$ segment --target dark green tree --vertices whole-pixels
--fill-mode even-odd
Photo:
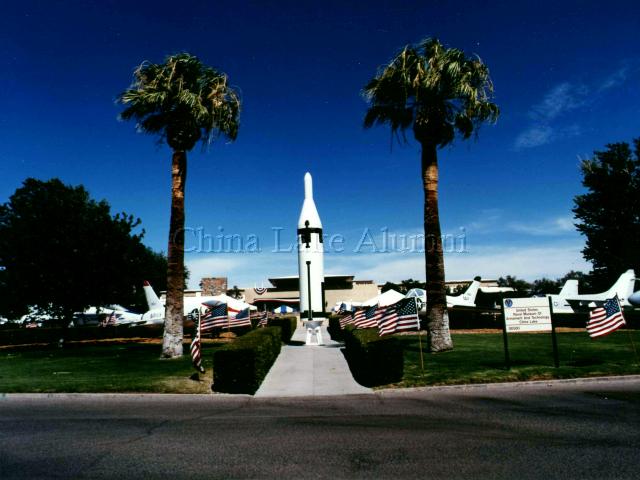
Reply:
[[[554,280],[544,277],[543,278],[535,280],[531,286],[531,293],[535,295],[557,294],[562,286],[559,280]]]
[[[381,288],[381,292],[383,293],[387,291],[392,290],[400,291],[400,285],[392,282],[387,281]]]
[[[573,210],[577,222],[576,227],[586,238],[586,245],[583,251],[584,258],[592,262],[593,268],[591,275],[594,289],[606,289],[625,271],[630,268],[640,271],[640,138],[636,138],[631,147],[627,142],[608,144],[605,151],[595,151],[593,158],[582,161],[583,186],[587,189],[587,193],[574,197],[575,206]]]
[[[560,289],[565,284],[567,280],[573,279],[574,280],[578,280],[580,292],[583,293],[594,293],[596,292],[593,288],[590,275],[584,273],[580,271],[575,271],[571,270],[566,274],[562,277],[557,280]]]
[[[423,282],[410,278],[406,280],[402,280],[400,283],[400,289],[399,291],[406,294],[409,290],[416,288],[425,289],[426,284]]]
[[[238,94],[229,84],[225,74],[205,65],[196,57],[187,53],[168,56],[163,64],[143,62],[135,71],[133,85],[119,96],[119,102],[126,107],[120,115],[123,120],[136,119],[138,128],[141,132],[157,135],[173,150],[172,163],[171,212],[169,230],[166,310],[162,357],[174,358],[182,355],[183,330],[185,191],[187,172],[187,154],[200,140],[206,146],[219,136],[223,136],[230,140],[236,140],[239,124],[240,100]]]
[[[516,278],[515,276],[508,275],[505,277],[501,277],[497,280],[498,286],[503,287],[509,287],[513,288],[515,292],[521,295],[529,295],[532,289],[532,285],[526,281],[521,279]]]
[[[438,204],[438,150],[452,143],[457,136],[469,139],[484,121],[495,122],[500,111],[492,101],[493,88],[488,69],[478,57],[467,57],[463,51],[443,46],[437,39],[427,39],[416,45],[408,45],[364,87],[364,95],[370,104],[364,120],[365,128],[378,124],[388,124],[396,137],[410,129],[421,146],[421,176],[424,194],[424,215],[427,306],[427,324],[430,350],[434,352],[453,349],[450,333],[446,300],[444,263]]]
[[[1,313],[13,317],[23,314],[30,305],[67,325],[74,313],[91,306],[103,306],[116,303],[127,305],[135,303],[135,288],[140,288],[145,276],[167,264],[164,257],[151,251],[140,242],[145,232],[133,233],[140,221],[127,214],[111,215],[108,202],[91,200],[88,192],[81,186],[74,187],[65,185],[58,179],[44,181],[28,178],[0,209],[0,264],[5,267],[0,280]]]

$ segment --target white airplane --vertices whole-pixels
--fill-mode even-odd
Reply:
[[[354,308],[363,306],[363,302],[359,302],[351,300],[346,301],[339,301],[331,308],[331,312],[335,313],[340,311],[341,309],[347,311],[352,311]]]
[[[145,323],[141,314],[132,312],[121,306],[117,305],[111,305],[107,307],[90,307],[80,313],[74,314],[74,319],[73,324],[77,326],[96,325],[100,324],[106,316],[109,325],[139,325]]]
[[[608,291],[595,294],[578,294],[578,280],[568,280],[563,287],[560,293],[556,295],[546,295],[551,298],[554,313],[566,314],[582,312],[594,307],[602,305],[604,301],[617,295],[622,307],[632,307],[629,299],[633,294],[635,282],[635,273],[633,269],[629,269],[619,277],[615,283]]]
[[[222,294],[223,295],[210,296],[184,297],[184,316],[190,315],[203,314],[209,307],[206,303],[214,304],[220,302],[227,303],[228,307],[229,315],[233,317],[239,312],[250,307],[253,311],[257,308],[244,302]],[[143,287],[149,310],[142,315],[142,319],[148,324],[159,323],[164,323],[165,317],[165,306],[152,288],[149,282],[145,281]]]
[[[31,328],[36,327],[34,326],[40,327],[46,322],[52,321],[53,317],[47,314],[41,313],[36,307],[30,306],[28,307],[29,313],[26,314],[20,317],[19,323],[24,326],[28,326]]]
[[[640,290],[632,294],[628,299],[630,304],[636,307],[640,307]]]
[[[143,288],[149,310],[142,315],[142,318],[146,324],[159,324],[164,323],[165,317],[165,307],[151,286],[148,281],[144,281]]]
[[[480,282],[474,279],[465,292],[455,296],[446,295],[447,308],[458,307],[476,308],[475,300],[480,287]],[[409,290],[405,296],[408,298],[413,297],[417,298],[420,309],[426,308],[426,291],[423,289],[416,288]]]

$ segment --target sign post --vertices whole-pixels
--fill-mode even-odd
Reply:
[[[552,342],[555,368],[559,368],[559,360],[556,335],[553,320],[551,298],[537,297],[535,298],[522,298],[504,299],[502,306],[504,326],[505,357],[508,362],[507,339],[506,341],[507,333],[536,332],[550,332],[552,337]]]
[[[511,369],[510,368],[510,360],[508,347],[508,343],[507,328],[505,316],[505,308],[504,301],[501,305],[501,312],[503,331],[503,339],[505,358],[505,365],[507,370]]]
[[[553,319],[553,310],[552,299],[549,295],[548,299],[549,301],[549,310],[551,322],[551,330],[552,340],[553,352],[555,368],[559,368],[559,356],[558,352],[557,339],[555,329],[555,325]]]

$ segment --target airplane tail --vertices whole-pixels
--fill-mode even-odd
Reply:
[[[633,269],[629,269],[619,277],[619,278],[609,291],[606,292],[606,298],[610,298],[617,294],[621,304],[628,304],[628,298],[633,294],[635,283],[635,273]]]
[[[153,310],[160,309],[164,308],[157,295],[151,286],[148,281],[144,281],[143,287],[144,289],[145,295],[149,310]]]
[[[565,283],[560,291],[558,296],[564,298],[569,298],[574,297],[578,295],[578,280],[572,279],[568,279]]]
[[[464,302],[470,304],[475,305],[475,300],[480,287],[480,283],[478,280],[474,280],[463,294],[460,296]]]

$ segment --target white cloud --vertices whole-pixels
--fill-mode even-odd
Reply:
[[[190,272],[189,283],[189,288],[199,288],[200,278],[207,277],[227,276],[230,286],[235,285],[240,286],[269,285],[267,279],[274,276],[298,275],[297,257],[295,252],[263,252],[256,253],[231,253],[197,254],[187,256],[185,262]]]
[[[535,223],[512,222],[507,225],[507,228],[512,231],[529,235],[538,236],[552,236],[559,235],[571,232],[575,232],[574,219],[570,216],[565,216],[546,221]]]
[[[627,77],[629,69],[628,65],[625,65],[608,76],[605,79],[601,84],[598,91],[601,91],[616,87],[624,83]]]
[[[524,223],[508,223],[499,221],[502,213],[498,210],[489,210],[487,215],[495,217],[493,232],[521,233],[520,242],[530,239],[526,246],[518,247],[503,245],[480,246],[476,243],[465,243],[461,250],[458,243],[445,254],[446,279],[464,279],[480,275],[485,278],[513,275],[529,280],[542,277],[559,278],[570,270],[590,271],[590,266],[583,260],[580,252],[583,246],[580,240],[569,240],[566,235],[574,232],[573,219],[569,216],[558,217],[548,221]],[[298,275],[297,255],[295,251],[283,253],[264,251],[257,253],[233,253],[191,254],[187,256],[186,263],[190,271],[189,288],[197,288],[202,277],[227,276],[230,286],[248,287],[269,285],[268,278],[281,276]],[[373,253],[370,248],[354,253],[355,245],[345,246],[345,252],[325,253],[325,274],[353,274],[359,279],[369,279],[377,282],[398,281],[409,278],[425,279],[424,252],[392,251],[385,253]],[[379,248],[382,244],[377,237],[376,243]],[[418,230],[407,233],[412,236]]]
[[[519,134],[515,141],[515,148],[520,149],[531,148],[549,143],[553,137],[554,133],[552,128],[547,125],[534,125]]]
[[[532,107],[530,114],[534,119],[543,120],[550,120],[555,118],[562,114],[580,107],[586,103],[586,97],[589,93],[589,87],[580,84],[574,85],[568,82],[564,82],[554,87],[546,94],[541,102]]]
[[[543,96],[541,100],[530,108],[529,115],[532,121],[514,140],[514,148],[518,150],[537,147],[550,143],[559,139],[580,135],[581,131],[580,125],[561,126],[556,123],[572,112],[589,106],[604,96],[608,90],[621,85],[628,80],[631,71],[630,66],[634,62],[626,62],[623,66],[614,71],[600,81],[592,81],[588,84],[579,83],[563,82],[554,86]]]
[[[582,243],[559,243],[542,247],[534,246],[498,248],[488,248],[470,252],[468,256],[452,255],[446,257],[445,262],[448,278],[469,278],[479,274],[485,278],[512,275],[529,280],[544,277],[557,278],[562,276],[571,270],[590,271],[591,267],[583,258],[581,253]]]
[[[578,136],[582,133],[582,129],[577,124],[573,124],[565,127],[557,127],[553,128],[548,125],[534,125],[519,134],[514,143],[514,147],[518,150],[535,147],[547,144],[562,138],[568,138]]]
[[[582,245],[578,243],[559,243],[541,247],[535,246],[498,248],[492,247],[471,249],[468,253],[457,253],[445,254],[445,262],[446,278],[451,280],[472,278],[477,275],[487,278],[495,278],[508,275],[514,275],[520,278],[531,280],[543,277],[559,278],[571,270],[589,271],[591,267],[581,256]],[[425,279],[425,263],[424,254],[413,253],[407,254],[389,253],[387,254],[366,254],[340,257],[326,270],[331,273],[354,274],[361,279],[370,279],[380,283],[387,281],[398,281],[409,278]]]

